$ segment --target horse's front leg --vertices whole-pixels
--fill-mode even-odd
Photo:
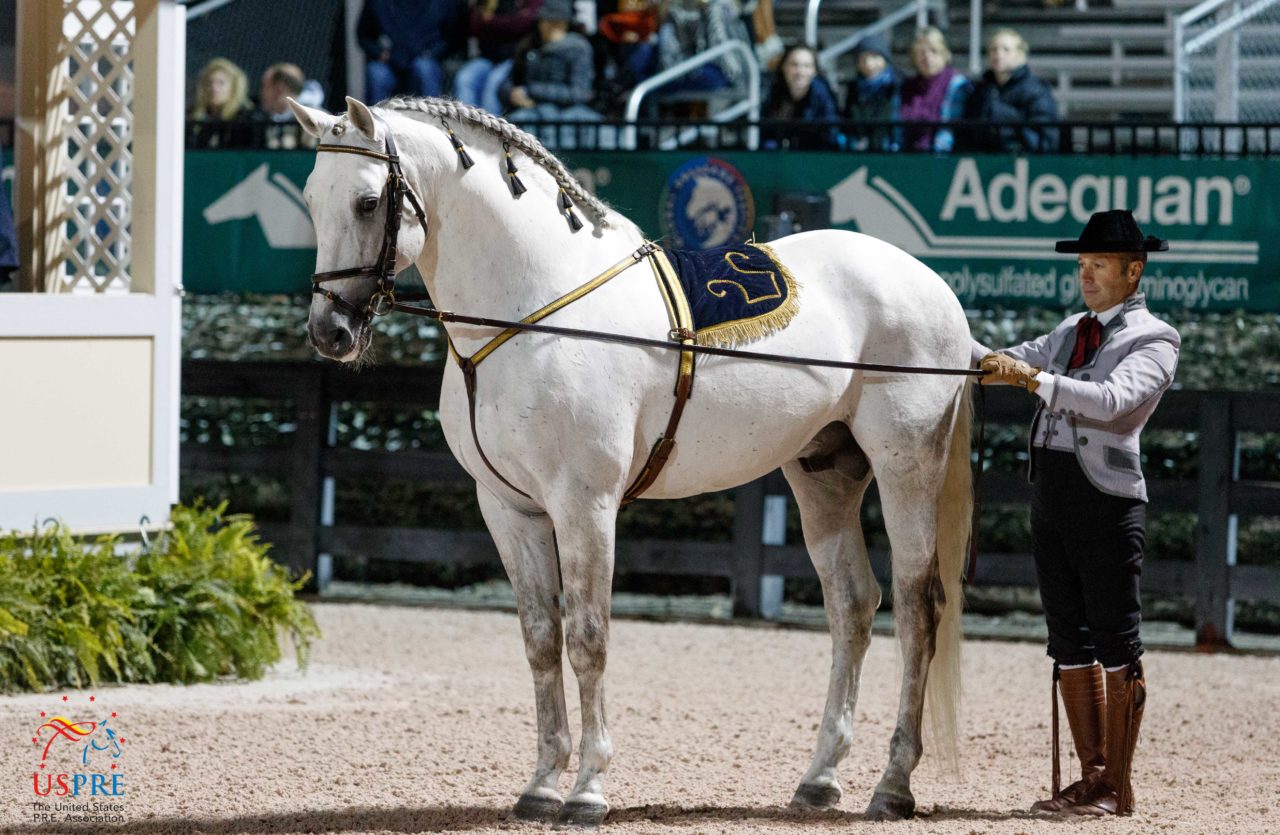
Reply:
[[[551,519],[545,514],[529,515],[507,506],[483,487],[478,487],[479,504],[513,586],[527,655],[534,681],[538,733],[537,762],[534,774],[514,807],[515,817],[531,820],[554,820],[561,811],[562,799],[558,789],[559,776],[569,764],[571,744],[562,673],[562,637],[559,598],[559,577]]]
[[[571,508],[558,514],[553,510],[565,598],[566,632],[569,658],[579,682],[582,720],[579,769],[577,779],[560,815],[560,823],[594,828],[602,822],[609,808],[603,792],[603,779],[612,756],[612,746],[607,728],[604,701],[604,675],[607,659],[617,506],[603,499],[604,506],[591,507],[592,501],[578,492]]]

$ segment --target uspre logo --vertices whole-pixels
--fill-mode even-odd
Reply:
[[[41,710],[30,739],[37,758],[32,774],[32,820],[36,823],[124,823],[122,799],[126,794],[122,755],[127,744],[118,713],[102,709],[91,694],[87,706],[74,706],[67,695],[61,697],[63,704],[58,711]]]

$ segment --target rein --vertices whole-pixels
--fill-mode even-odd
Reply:
[[[758,361],[786,364],[881,372],[980,377],[986,374],[983,370],[893,365],[773,354],[647,338],[607,332],[467,315],[449,311],[395,302],[392,306],[393,311],[449,322],[517,331],[526,331],[588,340]],[[697,336],[692,331],[674,329],[668,333],[669,340],[688,340]]]

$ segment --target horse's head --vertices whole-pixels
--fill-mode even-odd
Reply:
[[[397,195],[395,175],[401,170],[388,159],[388,125],[362,103],[349,97],[346,116],[336,116],[287,100],[303,129],[321,141],[316,163],[303,192],[315,229],[317,245],[316,283],[309,314],[308,335],[312,346],[325,357],[345,362],[358,361],[370,344],[372,315],[385,309],[393,275],[413,263],[425,244],[426,230],[415,211],[418,199],[403,191]]]

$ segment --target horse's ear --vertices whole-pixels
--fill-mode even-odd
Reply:
[[[368,106],[354,98],[347,96],[346,101],[348,105],[348,120],[368,141],[376,141],[376,120]]]
[[[321,110],[310,108],[300,104],[291,97],[287,97],[287,102],[302,128],[313,137],[320,138],[336,121],[335,117]]]

